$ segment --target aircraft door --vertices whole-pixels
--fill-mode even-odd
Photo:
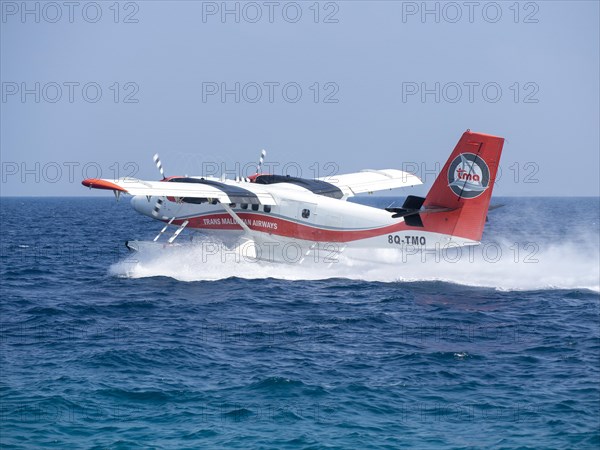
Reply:
[[[293,235],[301,239],[313,240],[316,230],[314,226],[317,221],[317,204],[315,203],[292,200],[286,200],[286,204],[289,216],[294,220],[294,226]]]

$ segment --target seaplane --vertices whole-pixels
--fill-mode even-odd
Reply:
[[[420,185],[422,181],[412,173],[394,169],[368,169],[353,173],[310,179],[261,172],[266,152],[262,150],[255,174],[235,178],[200,176],[166,176],[159,155],[153,155],[162,180],[147,181],[134,178],[106,179],[86,179],[81,182],[86,187],[113,191],[117,199],[122,195],[132,195],[131,204],[138,213],[159,221],[164,225],[153,241],[126,241],[129,250],[139,251],[146,246],[170,246],[205,242],[207,238],[216,237],[227,243],[227,248],[235,247],[249,258],[278,262],[299,263],[314,255],[316,259],[332,259],[347,248],[387,249],[392,248],[402,251],[429,250],[439,251],[446,248],[478,245],[482,237],[504,142],[504,138],[467,130],[463,134],[425,197],[408,195],[400,207],[378,208],[346,200],[360,194]],[[189,239],[178,238],[185,229]]]

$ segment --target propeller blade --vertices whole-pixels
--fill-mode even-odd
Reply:
[[[152,215],[156,218],[160,218],[160,211],[162,207],[163,203],[163,199],[160,197],[159,197],[156,202],[152,212]]]
[[[264,148],[261,152],[259,160],[256,171],[256,174],[259,174],[262,166],[264,162],[264,159],[266,155],[266,151]]]
[[[162,177],[162,179],[165,179],[165,176],[161,161],[160,160],[158,153],[156,153],[153,157],[154,163],[155,161],[156,166],[160,173]]]

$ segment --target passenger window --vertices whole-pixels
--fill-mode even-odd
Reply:
[[[303,209],[302,212],[302,217],[306,219],[308,219],[310,215],[310,210],[308,209]]]
[[[230,203],[229,205],[231,208],[235,208],[237,206],[236,203]]]
[[[269,205],[264,205],[264,212],[269,213],[271,212],[271,206]]]
[[[259,207],[259,204],[252,204],[252,210],[254,211],[258,211]]]
[[[243,209],[247,209],[248,208],[248,204],[244,203],[243,203],[239,206]]]

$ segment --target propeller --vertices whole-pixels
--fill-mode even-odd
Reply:
[[[159,197],[156,202],[152,212],[152,215],[158,219],[160,212],[161,207],[162,209],[163,201],[161,197]]]
[[[160,211],[163,205],[164,201],[162,197],[158,197],[158,198],[153,208],[152,213],[153,216],[158,219],[168,219],[164,216],[160,217]],[[153,157],[153,160],[156,166],[160,173],[162,180],[166,179],[161,161],[157,152]]]
[[[264,162],[264,159],[266,155],[266,150],[262,148],[261,153],[259,159],[258,166],[257,164],[256,174],[258,175]]]
[[[167,220],[172,218],[161,213],[162,207],[164,206],[166,199],[165,197],[158,197],[156,202],[154,205],[152,212],[152,216],[157,219],[160,220]]]
[[[159,171],[161,175],[163,180],[166,178],[165,176],[163,167],[160,159],[158,153],[156,153],[153,157],[154,163],[155,161],[156,166]]]

